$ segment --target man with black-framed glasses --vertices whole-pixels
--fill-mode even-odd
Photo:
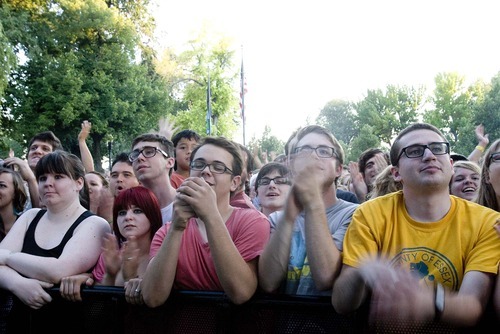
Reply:
[[[428,123],[415,123],[402,130],[395,139],[390,151],[392,174],[396,182],[402,182],[402,190],[367,201],[358,207],[345,236],[342,269],[333,286],[332,303],[337,312],[346,314],[365,306],[369,308],[370,324],[374,326],[370,331],[381,332],[396,325],[401,332],[428,332],[427,326],[436,321],[451,325],[453,330],[475,326],[483,315],[491,294],[494,279],[497,274],[500,248],[494,228],[495,223],[500,217],[500,213],[472,202],[449,194],[449,185],[453,170],[449,144],[439,129]]]
[[[234,207],[230,205],[230,195],[240,186],[243,161],[238,146],[228,139],[221,137],[204,137],[191,154],[190,176],[186,178],[178,189],[173,205],[172,221],[158,230],[152,242],[150,254],[152,257],[138,291],[142,293],[145,304],[152,308],[162,305],[169,297],[173,288],[187,290],[224,291],[233,303],[240,304],[249,300],[255,293],[258,285],[257,278],[257,266],[258,258],[269,238],[270,228],[266,216],[254,209]]]
[[[341,265],[342,240],[357,204],[338,199],[336,195],[336,183],[341,175],[344,156],[343,149],[330,131],[318,125],[310,125],[297,130],[294,138],[290,140],[288,165],[291,172],[292,185],[287,197],[284,210],[272,213],[268,216],[271,223],[271,238],[259,261],[259,283],[265,292],[279,292],[295,295],[330,295],[333,280]]]
[[[132,164],[135,175],[140,183],[145,187],[151,190],[156,196],[159,202],[161,208],[163,224],[170,221],[172,216],[172,203],[176,195],[176,191],[172,185],[170,179],[171,172],[175,163],[173,143],[165,137],[158,134],[149,133],[140,135],[133,140],[131,152],[129,154],[129,159]]]

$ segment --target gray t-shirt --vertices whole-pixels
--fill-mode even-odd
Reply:
[[[292,237],[292,241],[288,266],[288,270],[286,283],[283,289],[286,294],[299,295],[330,295],[332,291],[318,291],[315,286],[310,270],[306,252],[305,229],[305,216],[303,211],[297,218],[295,222]],[[330,233],[333,241],[338,249],[342,252],[343,246],[343,241],[347,228],[351,221],[353,213],[358,206],[357,204],[338,199],[336,204],[326,209],[326,216]],[[284,213],[283,211],[278,211],[271,214],[269,218],[271,225],[271,233],[273,233],[277,225]]]

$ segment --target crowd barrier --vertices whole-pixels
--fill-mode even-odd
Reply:
[[[173,293],[165,304],[156,308],[128,304],[125,300],[122,287],[111,287],[97,286],[83,289],[83,302],[70,302],[61,298],[57,288],[50,290],[53,301],[39,310],[32,310],[2,290],[2,306],[9,297],[15,301],[11,314],[0,329],[2,333],[88,333],[123,334],[142,333],[146,334],[165,333],[253,333],[403,333],[498,333],[498,321],[494,320],[493,311],[488,311],[486,316],[478,326],[468,329],[458,329],[439,323],[432,323],[424,328],[403,326],[395,321],[382,329],[368,325],[366,308],[350,315],[338,315],[330,304],[330,297],[291,296],[274,294],[257,294],[248,302],[242,305],[234,305],[222,292],[180,291]]]

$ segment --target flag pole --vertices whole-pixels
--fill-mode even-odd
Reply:
[[[245,107],[245,78],[244,74],[243,55],[243,46],[242,49],[242,58],[241,62],[240,81],[241,89],[240,93],[241,101],[241,110],[242,124],[243,130],[242,128],[243,138],[243,144],[245,147],[246,143],[246,135],[245,131],[246,126]]]
[[[207,67],[208,76],[207,95],[207,105],[206,124],[206,133],[209,137],[211,134],[211,120],[212,116],[211,97],[210,77],[210,73],[208,68]]]

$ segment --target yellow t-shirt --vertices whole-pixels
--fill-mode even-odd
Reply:
[[[391,260],[393,265],[406,268],[418,275],[424,284],[433,285],[436,281],[451,289],[458,291],[465,273],[472,270],[497,274],[500,257],[500,241],[493,227],[500,217],[500,213],[475,203],[451,195],[451,209],[440,221],[429,223],[417,222],[410,217],[404,204],[403,192],[398,192],[376,198],[359,206],[355,212],[344,239],[343,263],[357,268],[367,256],[381,255]]]

